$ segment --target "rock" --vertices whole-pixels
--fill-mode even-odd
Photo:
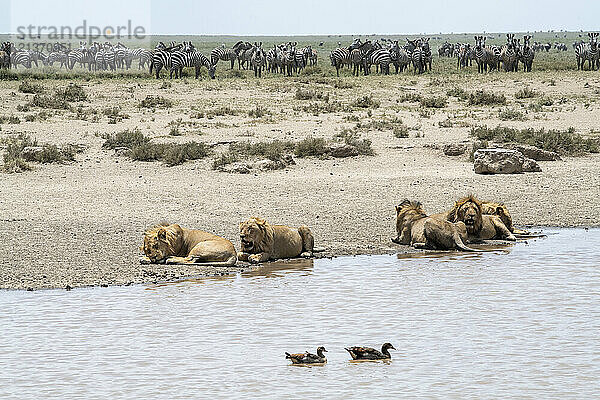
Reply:
[[[465,153],[466,151],[466,147],[465,145],[452,143],[453,144],[447,144],[443,146],[443,151],[445,155],[450,156],[459,156]]]
[[[237,163],[230,164],[220,168],[221,171],[229,173],[233,173],[246,174],[250,173],[252,168],[249,164],[241,162],[235,162]]]
[[[43,147],[39,146],[28,146],[23,148],[21,155],[26,161],[34,161],[39,158],[37,157],[44,151]]]
[[[559,154],[555,152],[543,150],[534,146],[531,146],[519,144],[509,146],[509,148],[516,150],[522,153],[526,157],[536,161],[553,161],[562,160]]]
[[[114,151],[117,156],[122,156],[126,155],[129,151],[129,148],[127,147],[117,147],[113,149],[115,150]]]
[[[541,168],[536,161],[530,158],[525,157],[522,168],[524,173],[525,172],[541,172],[542,170]]]
[[[277,160],[263,159],[265,160],[260,160],[254,163],[253,166],[254,169],[258,169],[262,171],[267,171],[284,169],[287,165],[283,160]]]
[[[501,149],[478,149],[474,155],[474,171],[478,174],[514,174],[523,172],[523,165],[525,158],[522,153],[515,150]]]
[[[357,156],[359,155],[358,149],[356,147],[346,144],[332,144],[330,147],[330,152],[331,156],[338,158],[343,158]]]

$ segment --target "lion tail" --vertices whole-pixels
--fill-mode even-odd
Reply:
[[[454,234],[454,241],[457,248],[458,249],[464,251],[474,252],[478,250],[469,247],[465,245],[457,231]]]
[[[302,252],[308,252],[312,253],[314,250],[314,237],[309,227],[304,225],[298,228],[298,231],[302,239]]]

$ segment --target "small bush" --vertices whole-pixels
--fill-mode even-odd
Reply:
[[[67,145],[60,147],[50,144],[39,144],[36,140],[25,134],[20,135],[7,141],[6,149],[3,158],[3,171],[11,173],[27,171],[32,169],[28,161],[43,163],[59,163],[73,161],[76,153],[82,152],[83,148],[73,145]],[[35,151],[25,153],[25,148],[36,148]]]
[[[506,110],[501,110],[499,113],[499,118],[504,121],[511,120],[523,121],[527,119],[526,118],[524,114],[520,111],[512,109],[504,109]]]
[[[14,115],[10,115],[12,116],[0,116],[0,124],[6,123],[13,124],[20,124],[21,121],[19,117]]]
[[[564,155],[579,155],[586,152],[595,153],[600,152],[600,142],[598,138],[585,138],[575,132],[574,128],[570,128],[566,131],[549,130],[541,129],[537,130],[530,128],[521,130],[512,128],[498,126],[495,128],[489,128],[485,126],[471,128],[471,135],[481,140],[492,140],[499,143],[512,142],[526,144]]]
[[[452,88],[447,90],[446,94],[450,97],[455,97],[459,99],[464,100],[468,99],[469,95],[468,94],[464,89],[458,87],[454,87]]]
[[[420,101],[420,105],[421,107],[432,108],[443,108],[447,106],[447,98],[443,97],[437,97],[433,96],[431,97],[422,97]]]
[[[139,105],[140,108],[170,108],[173,106],[173,102],[161,96],[155,95],[147,95],[146,98],[141,101]]]
[[[295,94],[295,99],[298,100],[310,100],[315,99],[327,101],[329,100],[329,95],[324,93],[315,91],[310,89],[298,88]]]
[[[422,100],[422,96],[418,93],[410,92],[411,93],[406,93],[402,95],[398,98],[398,102],[419,102]]]
[[[381,105],[379,101],[374,99],[371,95],[367,95],[358,98],[350,104],[354,107],[361,108],[377,108]]]
[[[338,141],[342,141],[346,144],[355,147],[361,155],[374,155],[375,153],[371,146],[372,144],[371,140],[367,139],[361,139],[359,134],[353,131],[346,129],[339,133],[334,136],[334,140]]]
[[[504,95],[486,91],[484,90],[477,90],[469,94],[468,103],[470,105],[502,105],[506,104],[506,99]]]
[[[133,129],[134,130],[127,129],[112,135],[108,134],[103,136],[105,141],[102,147],[108,149],[125,148],[132,149],[149,143],[151,139],[145,135],[137,128]]]
[[[538,95],[534,90],[529,88],[530,87],[526,87],[522,89],[521,89],[514,94],[515,98],[518,99],[532,98]]]
[[[296,156],[301,157],[320,157],[326,155],[330,150],[326,140],[323,138],[317,138],[309,136],[296,144],[294,152]]]
[[[101,113],[108,117],[109,123],[110,124],[117,124],[115,123],[120,122],[124,119],[126,119],[130,118],[130,116],[121,112],[121,107],[117,106],[113,106],[115,107],[111,107],[105,108]]]
[[[24,111],[28,110],[30,106],[31,107],[37,107],[47,109],[63,109],[67,110],[71,108],[71,106],[68,101],[61,97],[55,95],[53,96],[41,94],[36,94],[29,103],[25,105],[22,109]]]
[[[350,81],[340,80],[339,79],[333,84],[334,88],[339,89],[348,89],[353,88],[356,86],[355,83],[354,83]]]
[[[248,112],[248,116],[251,117],[256,118],[260,118],[266,115],[270,114],[270,113],[266,108],[259,105],[256,105],[256,107]]]
[[[34,94],[44,93],[44,89],[42,85],[34,83],[32,83],[28,81],[22,81],[18,89],[18,90],[23,93]]]
[[[60,98],[67,102],[73,102],[86,101],[88,97],[83,87],[79,85],[74,83],[70,83],[67,87],[61,89],[57,89],[55,93],[55,97]]]

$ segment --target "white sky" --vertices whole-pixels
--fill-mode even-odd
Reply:
[[[379,0],[375,1],[353,0],[342,1],[318,0],[249,0],[203,1],[183,0],[112,0],[90,1],[58,0],[0,0],[0,33],[15,33],[18,26],[44,26],[81,25],[83,19],[96,26],[121,25],[132,19],[133,24],[143,26],[151,34],[242,35],[289,35],[425,33],[496,32],[544,30],[600,30],[600,0],[545,0],[505,0],[501,1],[487,0],[446,1],[442,0],[410,1]]]

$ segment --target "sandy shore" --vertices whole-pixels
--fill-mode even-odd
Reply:
[[[598,73],[572,73],[496,74],[493,83],[485,82],[485,76],[449,77],[435,85],[430,77],[373,77],[357,80],[357,87],[337,90],[332,85],[312,83],[311,88],[331,94],[331,99],[345,103],[368,93],[382,103],[369,117],[366,110],[315,115],[297,110],[296,87],[309,87],[298,80],[235,80],[208,82],[174,82],[170,89],[158,89],[161,83],[150,80],[92,82],[82,83],[91,98],[84,106],[101,109],[118,103],[130,117],[115,125],[102,118],[97,122],[75,120],[70,113],[58,114],[45,121],[2,126],[1,139],[18,132],[30,133],[40,141],[59,144],[76,143],[88,146],[75,163],[37,165],[32,172],[0,175],[0,289],[37,289],[153,282],[206,274],[228,273],[235,269],[192,268],[183,266],[139,265],[138,258],[144,228],[160,221],[176,222],[187,227],[207,230],[228,238],[239,248],[238,223],[250,216],[261,216],[273,223],[308,224],[313,230],[317,245],[328,248],[322,256],[392,253],[408,249],[390,243],[394,231],[394,205],[406,198],[420,200],[430,214],[448,209],[456,198],[472,192],[484,199],[504,201],[519,226],[600,226],[600,155],[590,155],[553,162],[539,162],[544,172],[505,176],[476,176],[467,156],[447,157],[431,145],[470,142],[469,126],[479,124],[562,129],[573,127],[582,134],[600,130],[596,92],[600,86]],[[351,114],[363,121],[388,116],[400,116],[411,129],[409,138],[398,139],[389,131],[370,131],[362,134],[373,141],[374,157],[362,156],[349,159],[296,159],[297,164],[284,170],[244,175],[212,171],[210,159],[169,167],[156,163],[135,162],[102,148],[101,134],[137,127],[149,135],[175,141],[197,140],[208,142],[284,139],[297,141],[309,135],[329,138],[343,127],[354,125],[345,118]],[[457,84],[468,90],[483,86],[506,94],[511,108],[528,109],[513,97],[516,90],[527,85],[554,98],[565,98],[565,102],[540,112],[526,112],[527,121],[499,121],[497,107],[469,107],[451,97],[448,107],[421,116],[417,104],[397,103],[397,96],[409,90],[436,95]],[[192,111],[226,105],[246,111],[260,104],[272,111],[268,120],[255,120],[243,114],[203,119],[201,127],[183,128],[183,136],[170,139],[168,123],[179,118],[189,122]],[[18,82],[0,82],[0,115],[25,115],[15,109],[30,96],[17,92]],[[174,108],[152,112],[136,107],[146,95],[158,93],[174,101]],[[452,128],[440,128],[439,122],[451,118],[459,122]],[[43,81],[44,86],[65,86],[65,82]]]

